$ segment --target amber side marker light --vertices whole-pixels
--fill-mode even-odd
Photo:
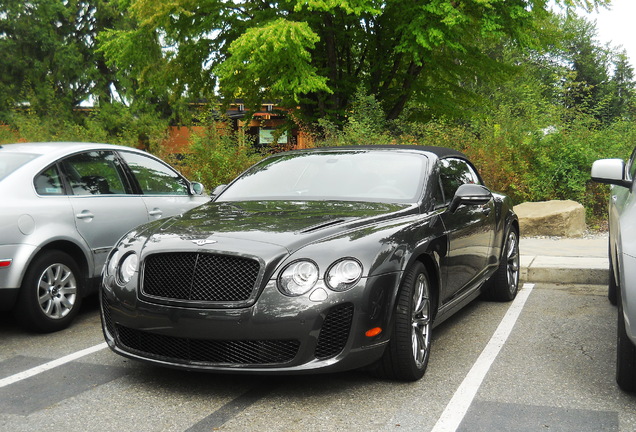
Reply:
[[[382,331],[383,330],[379,327],[377,327],[366,331],[365,334],[365,336],[369,337],[373,337],[379,335]]]

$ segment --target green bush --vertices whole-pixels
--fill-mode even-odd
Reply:
[[[590,116],[569,112],[565,123],[563,112],[553,111],[525,110],[523,116],[516,110],[503,107],[500,111],[484,120],[474,119],[471,123],[459,124],[440,120],[423,123],[401,119],[389,124],[380,119],[381,109],[377,102],[359,93],[349,116],[340,130],[332,124],[323,123],[322,139],[316,139],[316,146],[383,144],[416,144],[449,147],[464,152],[475,164],[488,186],[511,197],[515,204],[528,201],[561,200],[569,199],[579,202],[586,208],[588,224],[592,227],[600,225],[607,216],[608,187],[591,182],[590,169],[594,161],[603,158],[628,158],[636,142],[636,125],[630,122],[617,122],[604,127]]]
[[[208,122],[203,134],[192,133],[187,153],[183,155],[181,160],[175,160],[175,155],[161,155],[179,166],[183,174],[191,180],[195,180],[204,184],[210,191],[219,185],[228,183],[251,165],[263,158],[262,154],[255,150],[250,138],[240,130],[233,131],[228,121],[213,120]]]

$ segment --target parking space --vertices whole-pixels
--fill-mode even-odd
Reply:
[[[529,295],[524,305],[476,301],[435,330],[431,359],[425,378],[413,384],[378,380],[363,372],[306,376],[241,376],[191,373],[153,367],[127,360],[104,349],[96,304],[88,304],[76,324],[64,331],[47,336],[24,333],[8,316],[0,319],[0,386],[0,430],[22,431],[117,430],[156,431],[264,430],[281,431],[322,430],[477,431],[631,431],[636,430],[636,395],[625,394],[616,387],[614,377],[616,309],[607,302],[604,286],[538,284],[524,289]],[[20,374],[93,346],[95,351],[25,378]],[[517,321],[509,319],[513,307],[520,307]],[[484,355],[491,360],[483,364]]]

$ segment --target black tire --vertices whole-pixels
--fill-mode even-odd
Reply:
[[[496,271],[486,283],[483,290],[483,298],[488,300],[497,301],[513,301],[517,294],[519,285],[520,262],[519,245],[519,236],[517,230],[512,226],[505,238],[502,250],[502,254],[499,265]]]
[[[14,313],[18,321],[31,330],[44,333],[59,331],[69,326],[77,314],[82,300],[82,288],[83,279],[77,264],[69,255],[61,251],[51,250],[42,253],[36,257],[27,270],[22,284],[18,301]]]
[[[614,268],[612,261],[611,254],[609,256],[609,274],[608,295],[608,299],[611,304],[615,306],[617,305],[617,290],[619,289],[619,285],[616,282],[617,275]]]
[[[395,313],[395,320],[391,334],[391,339],[384,353],[377,366],[376,374],[385,378],[408,381],[415,381],[421,378],[425,373],[430,355],[432,319],[431,290],[429,281],[425,266],[419,262],[415,262],[405,273],[396,302]]]
[[[632,392],[636,391],[636,347],[628,337],[626,331],[623,313],[622,303],[619,298],[618,304],[617,335],[617,350],[616,373],[616,382],[621,389],[627,392]]]

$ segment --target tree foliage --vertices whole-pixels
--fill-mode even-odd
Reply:
[[[11,107],[27,101],[31,108],[43,114],[69,115],[74,107],[90,97],[105,102],[110,101],[116,80],[114,73],[106,64],[102,56],[96,50],[96,35],[103,28],[121,24],[124,19],[120,12],[107,0],[36,0],[25,2],[18,0],[4,0],[0,15],[0,110],[0,120],[6,120]]]
[[[411,100],[428,107],[429,116],[442,113],[467,96],[465,83],[493,74],[503,68],[482,50],[484,45],[504,38],[511,43],[526,47],[539,47],[547,45],[540,27],[550,13],[546,0],[283,0],[276,2],[237,0],[231,2],[220,0],[132,0],[130,10],[138,23],[137,29],[110,32],[102,49],[115,65],[131,71],[142,87],[151,88],[158,82],[193,97],[209,97],[220,82],[220,91],[227,98],[241,96],[254,106],[267,99],[275,99],[290,107],[301,106],[303,114],[311,121],[326,117],[341,119],[360,85],[381,103],[387,119],[397,119]],[[593,6],[608,3],[608,0],[560,0],[560,4]]]

